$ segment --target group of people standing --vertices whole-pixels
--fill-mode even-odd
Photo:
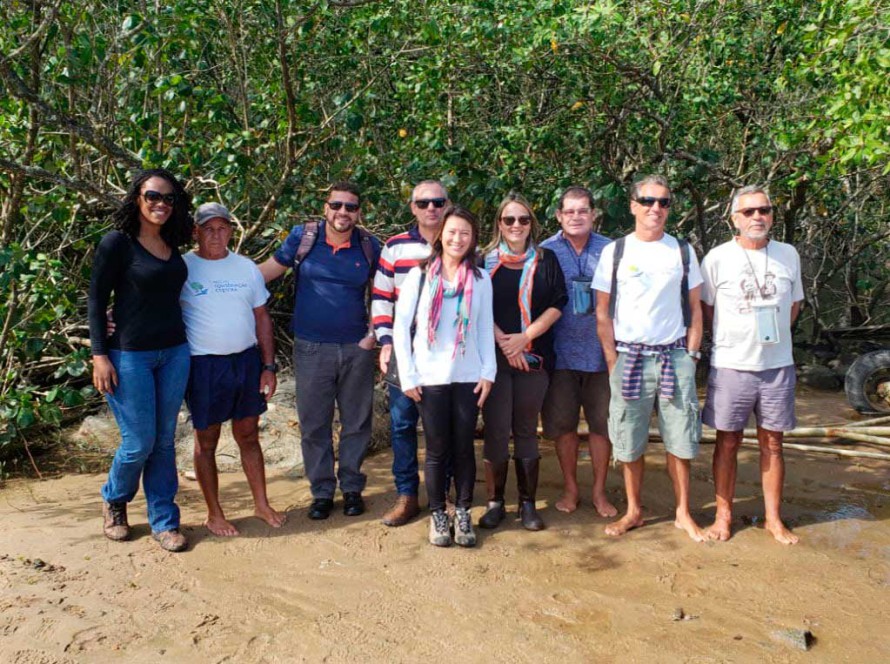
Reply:
[[[472,212],[453,203],[440,181],[423,181],[414,188],[409,205],[416,224],[382,244],[360,226],[362,194],[352,182],[331,185],[321,219],[295,227],[272,257],[259,265],[229,250],[233,216],[219,203],[204,204],[190,217],[190,196],[172,174],[158,169],[137,176],[116,216],[117,229],[104,237],[96,253],[88,303],[96,388],[106,395],[123,437],[104,488],[104,534],[115,541],[130,537],[126,509],[142,477],[153,535],[166,550],[181,551],[188,545],[179,527],[173,433],[184,396],[195,424],[195,472],[208,506],[207,528],[219,536],[238,534],[220,506],[214,455],[222,423],[230,419],[259,518],[277,528],[286,518],[268,504],[257,422],[275,388],[277,367],[265,284],[293,269],[295,294],[293,322],[297,409],[305,467],[313,499],[307,516],[328,519],[339,487],[346,516],[363,514],[366,478],[361,468],[370,441],[376,346],[389,391],[396,502],[382,519],[387,526],[403,526],[420,514],[417,424],[422,417],[426,448],[424,477],[430,512],[428,541],[437,546],[476,544],[471,511],[476,473],[474,438],[480,408],[484,423],[483,463],[488,500],[478,526],[494,529],[504,520],[511,438],[521,525],[532,532],[546,527],[536,505],[539,468],[538,421],[555,445],[565,484],[556,509],[572,513],[581,501],[577,478],[580,410],[584,410],[593,476],[592,504],[603,518],[618,515],[604,488],[611,455],[623,463],[628,512],[605,529],[615,536],[642,525],[641,489],[650,415],[656,409],[677,504],[675,524],[696,541],[730,538],[737,451],[750,413],[757,417],[768,530],[782,543],[797,541],[779,516],[783,476],[782,432],[794,427],[794,374],[789,332],[802,300],[799,259],[793,247],[768,239],[774,211],[765,188],[748,187],[733,194],[731,218],[739,236],[710,252],[700,268],[692,246],[664,232],[673,197],[666,179],[651,175],[632,185],[630,206],[635,231],[615,243],[593,231],[599,214],[591,191],[576,185],[561,192],[556,214],[561,230],[545,240],[531,204],[513,192],[498,205],[489,243],[480,250],[480,224]],[[700,354],[703,320],[714,328],[714,347],[704,421],[719,430],[714,460],[718,518],[707,532],[694,523],[689,506],[689,464],[697,453],[701,425],[694,370]],[[193,233],[198,247],[183,258],[177,251]],[[335,460],[332,426],[339,411],[339,449]]]

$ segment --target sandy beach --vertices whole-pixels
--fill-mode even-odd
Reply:
[[[652,443],[644,489],[646,525],[618,539],[607,538],[589,499],[571,516],[555,511],[562,483],[552,445],[545,443],[538,503],[549,529],[539,533],[525,532],[515,521],[515,482],[508,489],[509,520],[498,531],[481,531],[477,549],[436,549],[426,542],[427,518],[393,530],[378,522],[394,497],[387,452],[368,459],[368,513],[347,519],[338,508],[327,522],[310,522],[305,513],[311,499],[306,481],[275,472],[268,478],[272,505],[290,510],[287,526],[276,531],[254,518],[246,482],[240,473],[224,473],[221,479],[223,505],[243,536],[231,539],[215,538],[202,527],[203,501],[196,483],[182,479],[179,502],[191,547],[185,554],[164,553],[150,537],[141,493],[129,509],[134,541],[116,544],[101,536],[100,475],[67,475],[43,481],[13,480],[0,489],[0,662],[23,664],[59,662],[439,662],[443,661],[586,662],[684,661],[689,662],[886,662],[890,657],[890,461],[841,459],[833,455],[788,450],[785,515],[802,542],[792,548],[775,543],[763,529],[756,450],[744,449],[741,454],[734,537],[729,542],[696,544],[672,525],[673,499],[660,445]],[[804,392],[799,402],[802,425],[854,419],[840,394]],[[693,468],[692,501],[695,519],[706,525],[713,517],[713,486],[710,480],[711,445],[705,445]],[[808,652],[795,649],[781,634],[794,629],[809,630],[815,638]],[[609,493],[621,509],[625,503],[618,469],[610,474]],[[485,488],[479,463],[474,518],[481,514]],[[588,466],[580,472],[587,497],[591,486]]]

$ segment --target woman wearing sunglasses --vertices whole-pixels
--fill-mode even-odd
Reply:
[[[505,517],[504,491],[508,472],[509,440],[513,437],[520,517],[523,527],[529,530],[542,530],[545,526],[535,506],[539,466],[537,428],[539,416],[555,362],[551,327],[559,318],[568,300],[563,273],[553,251],[538,247],[539,224],[528,202],[518,193],[510,193],[501,203],[497,211],[492,241],[485,251],[485,266],[492,279],[497,365],[495,385],[483,411],[485,425],[484,460],[489,507],[478,523],[483,528],[496,528]]]
[[[478,222],[472,213],[460,207],[450,207],[445,211],[443,224],[433,243],[430,257],[408,273],[397,300],[393,328],[393,347],[400,370],[401,390],[417,404],[422,419],[426,444],[425,479],[431,513],[429,532],[430,544],[448,547],[452,542],[470,548],[477,543],[470,516],[476,471],[473,441],[479,408],[486,402],[496,372],[491,282],[487,274],[477,267]],[[452,538],[449,521],[445,509],[446,475],[450,459],[457,496]]]
[[[181,516],[175,501],[178,485],[173,436],[189,373],[190,356],[178,298],[187,276],[187,268],[177,249],[191,238],[191,199],[177,179],[165,169],[154,169],[138,173],[118,210],[112,215],[116,228],[103,237],[95,253],[88,300],[88,310],[93,361],[93,385],[105,396],[122,434],[103,492],[104,535],[115,541],[127,540],[130,534],[126,504],[132,500],[142,478],[153,537],[168,551],[182,551],[188,544],[179,530]],[[107,336],[107,308],[112,301],[114,332]]]

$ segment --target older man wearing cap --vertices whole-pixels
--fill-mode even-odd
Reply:
[[[267,500],[263,453],[258,441],[258,418],[267,409],[266,400],[275,393],[277,369],[271,319],[265,305],[269,295],[262,275],[253,261],[229,251],[228,244],[232,234],[232,217],[225,207],[214,202],[198,206],[195,216],[196,249],[183,257],[188,268],[188,275],[180,299],[191,355],[191,370],[186,397],[195,429],[194,465],[197,478],[208,507],[207,528],[218,537],[239,535],[237,528],[226,519],[219,501],[215,454],[223,421],[232,420],[232,432],[240,450],[242,464],[255,504],[254,515],[276,528],[285,523],[285,515],[272,509]]]

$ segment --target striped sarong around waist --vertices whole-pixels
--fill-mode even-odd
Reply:
[[[676,385],[676,374],[671,355],[672,350],[686,348],[686,338],[683,337],[670,344],[660,345],[650,345],[639,343],[631,343],[617,342],[617,346],[626,354],[622,376],[622,397],[628,400],[640,399],[642,383],[643,355],[656,355],[661,362],[661,367],[659,385],[659,394],[662,399],[669,400],[673,398]]]

